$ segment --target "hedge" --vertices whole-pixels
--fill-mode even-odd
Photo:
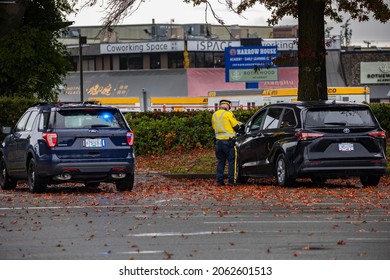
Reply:
[[[189,151],[195,148],[209,148],[214,146],[214,134],[211,125],[211,117],[213,112],[209,111],[193,111],[189,112],[147,112],[127,113],[125,116],[128,122],[135,134],[135,147],[137,155],[148,154],[161,154],[168,150]],[[28,107],[35,103],[37,100],[29,99],[0,98],[0,126],[13,126]],[[383,129],[390,133],[390,105],[386,104],[369,104]],[[255,113],[257,109],[244,110],[240,109],[234,112],[236,119],[244,123]],[[0,140],[4,139],[4,135],[0,133]]]

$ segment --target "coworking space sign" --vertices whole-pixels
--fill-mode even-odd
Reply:
[[[245,46],[243,47],[229,47],[225,48],[225,70],[226,82],[248,82],[271,81],[278,81],[278,71],[277,67],[273,62],[278,56],[277,46]]]

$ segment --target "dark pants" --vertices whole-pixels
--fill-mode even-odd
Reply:
[[[216,140],[216,150],[215,152],[217,160],[217,169],[216,180],[218,184],[224,184],[224,173],[226,162],[227,160],[228,164],[228,183],[233,185],[234,183],[234,174],[235,156],[235,152],[234,145],[228,140]]]

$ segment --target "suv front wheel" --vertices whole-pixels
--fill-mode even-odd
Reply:
[[[0,162],[0,188],[4,190],[8,190],[15,189],[17,184],[17,180],[10,177],[9,176],[7,171],[5,162],[4,157],[1,157]]]
[[[279,156],[277,158],[275,165],[275,173],[276,181],[279,186],[288,186],[294,183],[295,179],[291,178],[288,172],[286,159],[284,154],[279,154]]]
[[[32,158],[29,163],[27,172],[28,174],[28,184],[29,188],[32,193],[40,193],[45,191],[47,186],[47,180],[37,174],[37,170],[35,160]]]

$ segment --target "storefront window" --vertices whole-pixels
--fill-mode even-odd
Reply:
[[[120,70],[124,70],[141,69],[143,68],[142,58],[142,54],[132,54],[130,55],[121,55],[120,58]]]
[[[219,68],[223,68],[225,67],[224,54],[225,53],[221,53],[217,52],[219,53],[214,53],[214,66],[212,67]]]
[[[161,67],[161,57],[160,53],[152,53],[150,56],[150,69],[160,69]]]
[[[184,57],[182,52],[175,52],[171,53],[168,53],[168,68],[181,68],[185,67],[183,65]]]
[[[215,67],[213,65],[213,53],[211,52],[205,52],[204,55],[205,53],[204,58],[205,56],[204,67],[207,68],[211,68]]]
[[[205,66],[205,60],[204,62],[205,53],[201,52],[196,52],[195,55],[195,68],[204,68]]]

